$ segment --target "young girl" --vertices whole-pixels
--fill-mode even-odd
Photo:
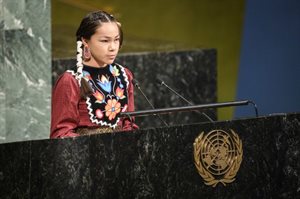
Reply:
[[[123,119],[119,117],[120,112],[130,111],[134,111],[134,102],[133,93],[134,87],[132,83],[133,76],[131,72],[126,68],[114,62],[123,41],[123,36],[120,23],[111,15],[103,11],[97,11],[89,14],[82,20],[76,34],[77,42],[77,71],[67,71],[58,79],[53,89],[52,98],[51,131],[50,138],[69,137],[81,135],[114,132],[112,131],[133,130],[139,128],[128,119]]]

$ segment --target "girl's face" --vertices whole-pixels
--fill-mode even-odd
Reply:
[[[119,29],[116,23],[114,22],[104,22],[100,27],[96,29],[96,31],[91,37],[89,40],[83,39],[83,43],[89,48],[90,48],[91,54],[91,58],[89,61],[85,62],[87,65],[98,67],[103,67],[109,64],[113,63],[118,53],[120,45],[120,38]]]

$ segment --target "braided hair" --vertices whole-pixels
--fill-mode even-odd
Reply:
[[[102,23],[111,22],[115,22],[117,25],[119,30],[120,40],[120,47],[122,46],[123,38],[123,33],[121,28],[121,24],[110,14],[104,11],[94,11],[85,16],[82,20],[78,29],[77,30],[76,34],[77,48],[77,53],[76,58],[77,62],[76,64],[77,68],[75,76],[80,86],[81,93],[81,97],[85,98],[93,93],[92,89],[88,83],[83,77],[83,71],[82,73],[83,65],[83,50],[84,46],[82,40],[83,39],[87,39],[88,41],[91,37],[102,24]]]

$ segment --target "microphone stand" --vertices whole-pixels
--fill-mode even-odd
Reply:
[[[234,101],[230,102],[214,103],[201,105],[197,105],[180,107],[164,108],[148,110],[139,111],[129,112],[121,112],[120,115],[122,117],[126,117],[131,116],[140,117],[150,115],[162,114],[166,114],[176,112],[192,111],[196,110],[212,108],[216,108],[234,106],[238,106],[251,104],[256,106],[255,107],[256,117],[258,117],[258,114],[257,107],[252,101],[246,100],[242,100],[244,101]]]
[[[133,83],[138,89],[146,100],[153,110],[155,110],[155,107],[154,106],[147,97],[144,93],[140,87],[138,83],[134,78],[132,81]],[[169,125],[160,117],[161,116],[154,113],[151,115],[157,116],[166,127],[169,127]],[[125,112],[124,114],[128,116],[133,116],[127,113],[133,113],[131,112]],[[122,118],[123,114],[121,114],[121,116]]]
[[[166,84],[164,81],[157,79],[158,80],[159,80],[161,85],[163,85],[174,93],[186,102],[191,106],[195,105],[193,104],[177,92]],[[211,119],[206,113],[198,111],[197,109],[196,112],[200,113],[207,119],[211,122],[213,122],[215,121]]]

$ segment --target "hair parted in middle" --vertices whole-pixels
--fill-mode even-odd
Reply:
[[[121,24],[110,14],[104,11],[96,11],[90,13],[83,18],[78,29],[76,33],[76,39],[77,41],[81,41],[81,38],[88,39],[90,39],[93,34],[95,34],[96,30],[103,24],[101,23],[110,22],[115,22],[117,25],[119,29],[120,39],[120,47],[122,46],[123,38],[123,33],[121,28]]]
[[[117,25],[119,30],[120,40],[120,48],[121,48],[123,41],[123,34],[122,30],[121,25],[112,15],[104,11],[99,10],[101,11],[95,11],[90,13],[83,18],[76,33],[77,49],[77,62],[76,66],[77,66],[76,76],[75,76],[79,83],[81,90],[81,95],[84,99],[85,98],[93,93],[92,89],[88,83],[83,77],[83,73],[82,72],[83,66],[82,59],[84,46],[82,42],[82,38],[85,39],[89,40],[91,37],[102,24],[103,23],[111,22],[115,22]]]

